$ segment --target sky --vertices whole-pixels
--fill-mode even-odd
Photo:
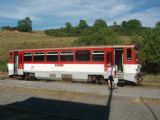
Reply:
[[[89,25],[93,25],[94,21],[97,19],[103,19],[106,21],[107,25],[112,25],[116,20],[117,24],[121,24],[121,22],[125,20],[136,19],[140,20],[143,26],[150,27],[154,27],[157,22],[160,21],[160,0],[0,0],[0,26],[17,26],[18,21],[24,19],[26,16],[31,18],[33,30],[43,30],[53,28],[65,27],[64,26],[66,22],[71,22],[74,26],[78,24],[80,19],[86,20],[86,21]]]

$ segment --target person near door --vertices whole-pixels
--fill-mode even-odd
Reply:
[[[110,89],[111,91],[112,87],[113,78],[112,73],[112,66],[110,62],[108,65],[107,75],[108,73],[108,89]]]
[[[115,93],[117,91],[118,87],[118,81],[117,74],[116,65],[114,65],[112,69],[113,82],[113,88],[115,89]]]

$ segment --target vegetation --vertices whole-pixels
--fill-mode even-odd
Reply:
[[[7,70],[7,60],[0,60],[0,71],[2,72],[6,72]]]
[[[152,73],[160,73],[160,27],[155,27],[157,28],[151,29],[147,31],[140,37],[139,36],[134,38],[133,43],[137,45],[138,47],[139,45],[139,58],[140,58],[143,65],[143,68],[145,72]]]
[[[32,22],[29,17],[26,17],[26,18],[18,21],[17,30],[21,32],[31,32],[32,30]]]
[[[4,30],[8,30],[12,31],[18,29],[16,27],[6,26],[2,26],[1,29]]]
[[[26,18],[18,21],[17,27],[5,26],[0,27],[1,30],[8,30],[12,31],[17,30],[21,32],[31,32],[32,30],[32,22],[29,17],[26,17]]]
[[[118,38],[114,33],[114,32],[109,29],[105,28],[100,28],[102,29],[97,30],[97,32],[93,32],[92,34],[82,36],[77,39],[79,40],[74,41],[73,45],[79,45],[77,46],[82,45],[97,45],[112,44],[121,44],[120,40],[118,40]]]

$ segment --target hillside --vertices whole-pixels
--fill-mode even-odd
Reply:
[[[69,47],[73,41],[77,39],[76,37],[53,37],[45,35],[46,34],[42,31],[36,31],[31,33],[27,33],[15,31],[8,31],[4,30],[6,31],[0,31],[0,53],[1,59],[6,59],[7,57],[8,51],[14,49],[32,48],[43,48],[60,47]]]

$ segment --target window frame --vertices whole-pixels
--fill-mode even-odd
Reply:
[[[23,56],[24,62],[31,62],[33,61],[33,56],[32,52],[24,52]],[[28,61],[25,60],[25,56],[31,56],[31,60],[26,60]],[[28,54],[28,55],[24,55],[27,54]],[[29,55],[29,54],[30,54],[31,55]]]
[[[33,61],[36,62],[45,62],[45,52],[40,52],[42,51],[38,52],[40,51],[35,51],[33,54]],[[42,55],[44,56],[43,60],[35,60],[36,55],[37,56],[41,56],[39,55],[43,56]],[[38,54],[37,55],[37,53],[38,53]]]
[[[84,49],[80,50],[75,50],[75,61],[78,62],[91,62],[91,58],[92,58],[91,54],[91,50],[87,49]],[[79,52],[80,51],[89,51],[87,54],[89,55],[89,59],[87,60],[78,60],[77,56],[77,52]],[[83,53],[83,55],[84,55],[84,54]]]
[[[131,61],[132,59],[132,48],[126,48],[126,59],[127,61]],[[131,50],[129,51],[130,53],[130,59],[129,57],[128,50]]]
[[[74,62],[75,53],[74,50],[62,50],[62,51],[61,50],[59,55],[60,62]],[[68,56],[68,58],[67,57],[65,59],[63,57]],[[70,57],[70,58],[69,57]],[[69,59],[68,58],[69,58]],[[64,59],[64,60],[63,60]],[[67,60],[68,59],[68,60]]]
[[[105,58],[104,60],[105,57],[104,58],[105,54],[104,56],[104,50],[92,50],[92,55],[91,55],[93,63],[94,62],[104,62]],[[103,60],[95,60],[95,59],[94,55],[103,55],[103,59]],[[100,57],[97,56],[97,58],[101,58],[102,56]]]
[[[46,51],[46,62],[58,62],[59,60],[59,52],[57,51]],[[57,56],[57,60],[49,60],[48,61],[47,56]],[[49,54],[50,53],[52,54]]]

